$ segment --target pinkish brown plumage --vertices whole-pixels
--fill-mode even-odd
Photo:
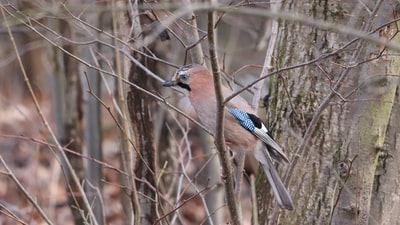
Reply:
[[[210,81],[213,81],[212,74],[204,67],[199,66],[190,70],[191,76],[187,84],[191,87],[191,91],[188,92],[188,96],[200,120],[211,132],[215,134],[215,126],[216,122],[210,118],[215,118],[217,111],[217,106],[214,87]],[[238,145],[244,148],[248,148],[254,146],[258,139],[252,134],[243,129],[234,117],[226,110],[225,113],[225,130],[224,135],[228,146]],[[251,113],[252,111],[246,101],[239,96],[238,96],[230,101],[228,105],[234,105],[243,109]],[[223,86],[223,91],[224,97],[228,96],[231,92],[230,90]]]
[[[238,95],[226,104],[225,113],[224,134],[226,142],[230,149],[237,153],[236,158],[238,166],[237,181],[236,189],[239,193],[240,188],[244,158],[244,152],[247,150],[254,150],[254,156],[261,164],[265,172],[270,183],[279,206],[284,209],[293,210],[293,204],[291,198],[278,175],[272,163],[272,158],[279,162],[289,162],[279,145],[273,140],[269,132],[263,123],[255,114],[246,101]],[[178,69],[173,80],[164,82],[164,86],[179,86],[186,92],[194,109],[202,124],[214,134],[216,131],[216,123],[217,105],[213,79],[211,72],[207,70],[204,66],[193,64],[189,64]],[[233,91],[222,85],[222,91],[225,98]],[[265,143],[266,148],[262,149],[256,148],[256,145],[260,139]]]

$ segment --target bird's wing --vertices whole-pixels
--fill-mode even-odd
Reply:
[[[268,149],[271,150],[270,153],[273,158],[279,162],[283,161],[289,163],[289,161],[287,157],[284,153],[281,148],[273,139],[270,133],[260,118],[253,114],[244,111],[238,108],[232,107],[228,107],[229,112],[233,115],[244,128],[252,133],[266,144]]]
[[[270,152],[273,158],[279,162],[283,161],[282,160],[287,163],[289,163],[289,160],[285,154],[282,149],[274,140],[267,129],[263,123],[261,123],[261,128],[257,128],[257,127],[254,129],[253,134],[256,136],[266,144],[268,148],[269,147],[273,149],[274,150],[270,151]]]
[[[295,207],[294,206],[292,200],[287,190],[283,184],[275,168],[272,163],[272,158],[280,162],[284,161],[289,162],[288,158],[286,156],[283,152],[279,145],[274,141],[271,135],[266,127],[260,119],[255,115],[244,111],[238,108],[232,107],[226,107],[231,114],[231,115],[237,119],[241,126],[253,134],[265,143],[266,147],[262,149],[256,148],[253,153],[256,159],[260,162],[269,182],[270,183],[275,197],[279,206],[284,209],[291,210]]]

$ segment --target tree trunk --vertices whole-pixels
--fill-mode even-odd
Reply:
[[[140,217],[141,224],[154,224],[157,219],[157,198],[155,189],[148,187],[157,187],[156,180],[156,172],[157,168],[156,163],[158,162],[153,140],[153,124],[151,115],[154,110],[155,100],[145,93],[131,86],[127,96],[127,104],[131,121],[135,142],[135,174],[138,180],[135,180],[137,192],[141,194],[137,196],[140,204],[140,210],[134,209],[142,214],[134,216]],[[139,67],[133,62],[131,62],[128,80],[133,83],[147,90],[154,89],[148,75]],[[139,61],[143,65],[151,71],[156,71],[156,62],[150,58],[137,53],[132,53],[133,57]],[[139,50],[146,52],[145,48],[153,52],[155,46],[146,46],[146,48],[140,46]],[[146,26],[141,16],[139,20],[131,22],[135,23],[139,22],[141,23],[134,26]],[[140,36],[140,33],[133,33],[131,37]],[[139,32],[140,29],[137,29],[133,32]],[[138,9],[140,13],[145,14]]]
[[[61,54],[62,61],[58,61],[56,70],[59,75],[58,79],[61,80],[60,87],[62,93],[60,95],[58,106],[62,108],[58,110],[60,113],[61,125],[60,142],[61,146],[68,146],[68,148],[82,155],[83,150],[83,129],[82,125],[83,119],[83,97],[79,74],[78,73],[78,62],[65,54]],[[63,162],[66,174],[66,182],[65,186],[68,194],[68,203],[71,209],[74,218],[75,224],[84,224],[88,220],[83,216],[88,215],[88,210],[85,206],[84,201],[85,196],[76,195],[76,193],[80,193],[78,185],[81,185],[75,183],[69,171]],[[76,154],[66,153],[71,164],[74,169],[76,174],[81,182],[85,179],[85,172],[82,157]],[[71,37],[73,33],[68,22],[62,20],[60,23],[61,32],[64,37],[72,38]],[[69,52],[76,55],[76,48],[71,45],[65,45],[64,48]]]
[[[389,123],[389,118],[397,115],[392,112],[393,101],[399,101],[396,95],[397,79],[389,77],[399,71],[390,72],[388,67],[394,58],[385,57],[381,55],[383,47],[358,39],[350,43],[356,37],[314,27],[291,21],[281,20],[275,67],[277,70],[309,61],[309,64],[290,70],[285,70],[270,78],[269,95],[263,100],[267,107],[270,128],[291,158],[292,164],[282,168],[282,176],[286,178],[286,182],[294,200],[295,208],[293,212],[272,210],[273,205],[269,186],[265,183],[265,179],[258,179],[258,197],[260,220],[266,224],[373,224],[377,221],[382,221],[379,216],[387,203],[381,200],[388,194],[382,190],[393,190],[395,180],[386,179],[388,183],[383,183],[376,177],[377,165],[383,166],[387,171],[391,171],[387,157],[382,157],[382,152],[391,151],[383,146],[387,133],[392,135],[387,142],[394,150],[395,140],[393,130],[396,123]],[[387,15],[393,8],[395,2],[367,1],[364,6],[357,1],[338,2],[334,1],[292,1],[282,3],[283,10],[310,16],[314,19],[323,20],[343,26],[349,26],[368,33],[391,20]],[[386,221],[396,221],[385,217]],[[379,204],[370,205],[378,200]]]
[[[135,137],[136,149],[140,155],[137,156],[138,163],[135,173],[138,178],[149,182],[149,184],[142,181],[136,181],[138,192],[142,194],[138,197],[141,204],[141,209],[142,215],[135,215],[141,217],[142,224],[153,224],[156,218],[156,208],[157,204],[152,200],[156,198],[156,194],[153,189],[147,187],[150,184],[156,188],[155,176],[156,178],[156,155],[153,143],[153,135],[151,118],[151,114],[154,103],[146,94],[136,89],[132,88],[130,92],[128,93],[127,102]],[[134,65],[132,65],[129,80],[134,83],[143,87],[148,87],[148,76]]]
[[[87,92],[84,93],[85,103],[85,125],[84,134],[87,151],[87,155],[92,159],[95,159],[99,161],[103,161],[102,136],[102,127],[101,108],[99,100],[95,97],[102,98],[101,89],[101,77],[99,72],[93,69],[91,69],[85,66],[81,69],[87,74],[87,81],[82,75],[81,77],[82,83],[83,81],[84,90],[89,90],[90,88],[91,93]],[[91,160],[87,160],[87,177],[89,184],[85,186],[85,191],[90,194],[87,195],[91,204],[99,225],[105,224],[102,197],[97,194],[102,194],[103,190],[102,181],[103,177],[101,165]],[[96,65],[95,59],[93,54],[93,49],[101,46],[98,45],[88,45],[82,47],[82,57],[88,62],[93,65]],[[96,12],[87,12],[85,20],[95,27],[99,27],[100,21],[99,13],[95,11]],[[93,4],[96,2],[92,0],[86,0],[86,4]],[[93,33],[93,35],[100,35],[97,33]]]

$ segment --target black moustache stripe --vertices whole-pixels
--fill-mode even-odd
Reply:
[[[189,91],[191,91],[191,89],[189,85],[181,82],[178,82],[177,85],[182,88],[187,89]]]

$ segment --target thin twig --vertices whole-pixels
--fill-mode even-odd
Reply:
[[[123,82],[131,86],[140,91],[141,91],[154,98],[159,102],[163,103],[169,108],[173,110],[182,115],[202,129],[208,133],[208,134],[213,135],[211,131],[206,128],[199,122],[178,108],[166,101],[166,98],[163,98],[135,84],[131,82],[124,78],[121,78]],[[51,40],[38,31],[35,27],[21,20],[25,26],[26,26],[52,45],[60,50],[64,53],[78,61],[89,68],[97,70],[102,73],[117,78],[118,76],[116,73],[110,72],[102,69],[98,67],[94,66],[77,56],[71,53],[66,50],[61,46],[55,42]],[[119,51],[135,63],[149,75],[162,82],[164,82],[164,80],[160,78],[135,59],[125,50],[120,48]],[[100,42],[103,44],[111,48],[115,48],[114,46],[104,42]],[[39,20],[34,22],[40,24]],[[15,15],[14,17],[18,19]]]
[[[23,225],[28,225],[28,223],[22,220],[20,217],[26,215],[22,215],[21,216],[22,212],[16,211],[17,207],[8,203],[4,201],[0,200],[0,214],[2,214],[11,219]],[[8,173],[3,173],[6,174],[7,176],[11,175]],[[20,215],[17,215],[18,214]]]
[[[325,54],[322,55],[317,58],[301,63],[290,66],[284,67],[265,75],[265,76],[260,77],[249,84],[245,86],[241,89],[233,93],[229,96],[225,98],[225,103],[229,101],[241,93],[250,88],[259,82],[269,77],[279,73],[310,65],[317,62],[331,57],[343,51],[351,45],[358,41],[363,40],[363,38],[361,37],[356,37],[336,50],[332,52]],[[371,35],[375,33],[384,27],[399,20],[400,20],[400,19],[396,19],[388,22],[382,25],[367,34]],[[358,66],[363,63],[367,63],[368,62],[372,60],[366,60],[365,61],[357,63],[350,64],[346,66],[347,69],[354,68],[352,67]],[[371,59],[374,60],[377,58],[373,58],[375,59]]]
[[[124,175],[128,175],[127,173],[107,163],[82,154],[70,149],[66,146],[65,146],[61,148],[70,154],[84,158],[100,165],[104,167],[105,168],[113,170],[120,173]],[[47,142],[31,137],[29,137],[14,135],[0,134],[0,137],[9,138],[15,138],[30,141],[53,148],[58,147],[54,144],[51,144]]]
[[[323,112],[329,105],[331,101],[336,94],[334,90],[338,90],[341,86],[344,79],[347,75],[349,71],[349,69],[347,66],[342,72],[338,79],[336,81],[332,88],[332,90],[323,100],[317,109],[314,113],[313,117],[307,128],[302,141],[297,148],[290,168],[286,173],[285,181],[290,180],[294,169],[296,165],[308,143],[311,138],[311,136],[314,131],[318,121]],[[365,42],[364,40],[360,40],[352,56],[347,63],[351,64],[356,61],[360,54],[363,50],[362,46],[363,46]],[[369,30],[369,26],[374,22],[372,15],[365,24],[364,28],[364,32],[367,32]],[[375,16],[383,0],[379,0],[375,5],[374,12],[373,10]]]
[[[94,215],[93,211],[90,206],[87,196],[86,197],[85,192],[80,184],[79,179],[76,173],[58,140],[43,113],[40,106],[32,87],[31,83],[25,69],[16,44],[7,19],[4,12],[4,8],[1,4],[1,10],[3,18],[5,22],[12,45],[17,56],[18,63],[21,70],[26,84],[35,106],[36,110],[41,118],[42,122],[46,128],[52,139],[56,145],[59,152],[67,167],[67,168],[71,175],[73,180],[78,188],[79,193],[82,197],[85,206],[88,210],[89,215],[95,225],[98,225],[97,219]]]
[[[47,223],[51,225],[54,224],[47,216],[46,214],[36,201],[33,196],[29,193],[14,174],[12,170],[10,169],[5,161],[1,155],[0,156],[0,161],[6,170],[8,174],[15,183],[20,190],[28,200],[34,207],[39,213],[46,222]]]
[[[240,217],[241,213],[234,193],[234,183],[232,175],[233,174],[232,169],[229,153],[226,148],[224,134],[224,113],[225,109],[224,98],[222,92],[222,87],[220,77],[218,61],[216,51],[216,46],[214,29],[215,17],[214,12],[208,12],[208,39],[210,56],[211,66],[213,74],[215,93],[216,93],[217,111],[216,120],[217,126],[216,124],[215,144],[217,148],[219,154],[220,160],[225,178],[225,190],[228,206],[230,212],[231,218],[231,223],[234,225],[240,225],[242,221]]]
[[[355,155],[349,162],[348,169],[344,179],[342,185],[339,189],[339,191],[331,213],[332,216],[333,214],[335,209],[338,203],[339,203],[340,197],[348,180],[350,177],[352,170],[353,163],[358,156],[359,155]]]
[[[186,146],[188,154],[186,166],[183,162],[184,156],[182,152],[181,146],[175,138],[174,139],[178,147],[178,151],[180,155],[180,161],[182,161],[180,164],[182,168],[182,174],[179,178],[178,186],[176,192],[176,201],[179,202],[181,198],[183,198],[187,190],[192,186],[198,192],[200,192],[199,188],[195,185],[194,181],[204,170],[211,162],[215,155],[215,154],[211,155],[211,156],[202,166],[192,178],[187,174],[187,168],[192,164],[192,159],[189,139],[188,138],[188,130],[184,129],[184,128],[175,117],[176,123],[183,134],[183,140]],[[208,209],[206,200],[203,194],[199,194],[200,198],[204,206],[204,209],[210,225],[213,225],[214,223],[212,220],[211,215]],[[184,176],[189,182],[182,190],[182,182]],[[176,213],[174,217],[171,221],[171,224],[175,224],[174,221],[177,215]],[[169,127],[168,128],[171,136],[174,137],[174,131],[173,133]]]
[[[265,56],[263,67],[259,77],[264,77],[272,67],[272,60],[276,42],[278,35],[279,24],[277,18],[273,18],[271,22],[272,23],[271,28],[271,34],[269,38],[269,43]],[[263,79],[254,86],[255,91],[251,105],[252,109],[256,111],[258,107],[261,96],[262,88],[264,83],[264,79]],[[280,0],[270,4],[271,10],[273,12],[279,12],[280,4]]]
[[[155,219],[154,225],[160,223],[161,221],[162,220],[173,213],[177,210],[182,207],[187,203],[194,199],[195,198],[200,194],[210,189],[210,187],[205,187],[204,189],[188,198],[188,199],[183,200],[183,202],[181,203],[172,210],[156,220]]]

